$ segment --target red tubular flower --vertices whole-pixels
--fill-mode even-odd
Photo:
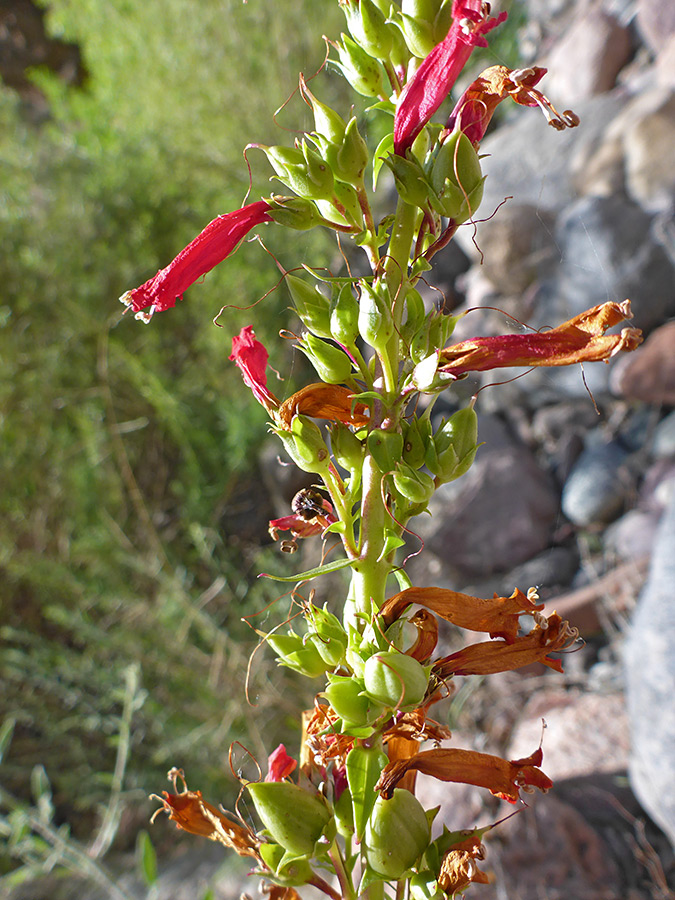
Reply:
[[[279,407],[279,401],[267,388],[266,368],[268,359],[268,354],[263,344],[256,339],[251,325],[242,328],[239,334],[232,339],[232,354],[228,357],[240,368],[244,382],[252,391],[258,402],[271,412]]]
[[[268,757],[268,773],[264,780],[267,782],[281,782],[293,772],[297,766],[297,761],[288,755],[284,744],[280,744]]]
[[[265,199],[247,205],[230,213],[217,217],[189,244],[178,255],[171,263],[142,285],[122,295],[119,300],[135,312],[138,319],[148,323],[154,312],[160,312],[173,307],[186,289],[230,255],[249,231],[259,224],[272,221],[269,211],[271,205]]]
[[[423,62],[401,95],[396,112],[394,127],[394,153],[402,156],[447,96],[475,47],[488,45],[484,35],[506,19],[507,15],[504,11],[496,18],[489,18],[490,4],[477,0],[453,0],[453,22],[445,39],[433,49]]]
[[[517,70],[510,70],[504,66],[498,65],[486,69],[467,89],[457,103],[449,118],[447,125],[448,130],[452,131],[458,122],[462,131],[477,148],[499,103],[510,96],[517,104],[531,107],[540,106],[550,125],[558,130],[579,125],[579,118],[569,109],[560,114],[545,96],[533,87],[539,82],[546,72],[546,68],[534,67]]]

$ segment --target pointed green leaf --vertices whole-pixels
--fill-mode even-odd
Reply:
[[[290,576],[281,576],[268,573],[262,573],[257,577],[263,577],[282,582],[297,582],[306,581],[318,576],[332,572],[351,566],[354,561],[347,558],[343,558],[309,570],[308,571]]]

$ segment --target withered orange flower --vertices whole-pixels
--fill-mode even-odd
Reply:
[[[389,763],[384,769],[375,787],[386,800],[391,797],[396,786],[407,773],[414,770],[446,782],[466,783],[486,788],[497,797],[513,802],[518,801],[520,788],[536,787],[545,792],[554,784],[538,767],[542,763],[543,754],[541,747],[528,758],[510,761],[489,754],[453,748],[439,748],[421,752],[409,758]]]
[[[599,305],[576,316],[561,325],[546,332],[525,334],[511,334],[492,337],[477,337],[445,348],[440,352],[439,371],[459,377],[469,371],[483,371],[501,367],[560,366],[586,362],[608,360],[619,352],[634,350],[643,341],[640,329],[624,328],[619,335],[605,335],[606,330],[632,316],[629,299],[621,303],[609,302]]]
[[[513,70],[501,65],[495,65],[483,71],[477,79],[472,82],[458,101],[447,123],[448,130],[453,131],[458,121],[460,129],[476,147],[481,141],[499,103],[510,96],[518,104],[530,107],[538,106],[544,113],[550,125],[558,130],[579,125],[579,119],[570,109],[560,114],[544,94],[533,88],[547,72],[545,68],[535,67]]]
[[[539,617],[536,625],[529,634],[517,637],[512,641],[492,640],[470,645],[448,656],[436,661],[431,673],[441,679],[456,675],[482,674],[484,675],[517,669],[535,662],[539,662],[561,673],[562,665],[560,661],[549,657],[549,653],[565,649],[578,638],[578,630],[573,628],[555,612],[547,618]]]
[[[268,882],[262,885],[262,892],[267,895],[268,900],[301,900],[300,896],[294,888],[273,884]]]
[[[507,598],[496,595],[491,599],[484,599],[446,589],[434,587],[411,587],[389,598],[382,606],[380,611],[386,628],[399,618],[405,609],[412,604],[417,604],[426,608],[459,627],[472,631],[489,633],[491,637],[501,637],[511,644],[516,639],[520,614],[531,614],[544,608],[542,604],[537,605],[534,601],[517,589]]]
[[[450,897],[454,897],[456,893],[462,892],[472,883],[490,883],[487,874],[479,870],[475,860],[481,860],[485,858],[484,848],[478,835],[473,835],[460,843],[453,846],[444,856],[437,881],[440,888]]]
[[[365,425],[369,420],[366,405],[352,400],[353,392],[341,385],[328,384],[320,382],[307,385],[295,393],[281,404],[276,415],[277,421],[282,428],[289,430],[294,415],[302,414],[315,418],[325,419],[359,427]]]
[[[246,825],[233,821],[209,803],[203,800],[201,791],[189,791],[182,770],[173,768],[168,775],[177,793],[173,794],[163,791],[161,797],[153,794],[150,798],[159,800],[163,805],[152,816],[151,823],[160,812],[166,812],[171,820],[175,821],[178,828],[193,834],[209,838],[234,850],[241,856],[248,856],[259,860],[258,848],[261,842]],[[177,785],[179,778],[182,782],[184,788],[179,791]]]

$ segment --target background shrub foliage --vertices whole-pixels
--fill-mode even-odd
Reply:
[[[129,664],[140,662],[140,687],[134,697],[125,788],[134,798],[163,786],[166,769],[188,761],[192,782],[227,801],[226,759],[229,742],[239,737],[263,759],[262,731],[283,727],[283,681],[270,685],[263,662],[254,675],[255,713],[243,706],[241,687],[255,636],[239,620],[282,591],[255,582],[261,561],[240,531],[257,511],[244,487],[255,479],[250,466],[264,429],[264,412],[250,400],[233,365],[227,362],[231,336],[248,318],[245,312],[226,311],[217,330],[210,321],[222,304],[250,305],[279,277],[273,261],[258,246],[244,246],[231,262],[191,290],[178,311],[147,328],[122,317],[117,297],[164,266],[212,217],[240,205],[249,181],[241,150],[248,141],[275,141],[271,112],[294,90],[298,71],[314,72],[322,61],[315,33],[304,26],[316,0],[241,4],[241,0],[155,0],[139,3],[122,0],[52,0],[47,20],[51,33],[80,45],[88,75],[83,89],[68,88],[42,71],[34,77],[49,98],[51,117],[39,126],[28,123],[13,92],[0,88],[0,341],[3,487],[0,497],[0,577],[2,585],[0,720],[16,719],[15,736],[3,766],[2,785],[18,798],[29,798],[29,772],[42,763],[51,782],[57,822],[68,820],[83,838],[91,832],[98,804],[106,800],[115,761]],[[282,326],[287,299],[281,289],[267,299],[255,328],[263,340]],[[308,258],[326,237],[313,232],[293,239],[306,244]],[[282,261],[284,229],[263,236]],[[322,13],[339,30],[340,10],[331,2]],[[298,127],[301,103],[286,120]],[[264,746],[275,746],[268,731]]]

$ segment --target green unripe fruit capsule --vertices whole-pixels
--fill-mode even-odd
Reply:
[[[458,128],[445,141],[439,149],[431,167],[430,180],[438,199],[436,205],[439,211],[459,224],[465,221],[476,212],[482,198],[484,181],[477,152],[466,136]]]
[[[373,58],[347,35],[342,34],[342,44],[337,45],[339,60],[338,66],[346,79],[357,92],[363,96],[370,97],[387,96],[390,89],[386,88],[387,80],[385,70],[380,62]]]
[[[477,450],[477,415],[473,407],[466,407],[453,414],[448,421],[443,424],[434,438],[434,442],[438,458],[439,471],[437,473],[443,481],[453,480],[466,473],[472,464]]]
[[[371,0],[359,0],[358,7],[345,7],[349,30],[356,41],[372,58],[386,60],[391,50],[392,44],[390,29],[386,22],[384,14],[380,10]]]
[[[330,455],[320,429],[312,420],[305,416],[297,415],[292,418],[290,432],[284,429],[273,429],[282,441],[288,454],[296,465],[304,471],[317,474],[327,473],[330,465]]]
[[[330,324],[331,336],[338,342],[347,347],[353,347],[359,334],[358,326],[359,310],[359,305],[350,284],[346,283],[339,288],[331,300],[330,311]]]
[[[352,363],[350,358],[338,347],[321,339],[310,333],[306,333],[298,345],[299,349],[306,355],[314,367],[322,381],[329,384],[339,384],[345,381],[352,375]]]
[[[384,158],[384,162],[392,172],[398,194],[407,203],[424,209],[428,206],[430,199],[430,187],[418,162],[393,154]]]
[[[330,676],[330,683],[323,693],[338,716],[348,725],[361,726],[370,724],[376,720],[383,710],[382,705],[375,702],[368,696],[363,695],[364,686],[356,678],[341,676]]]
[[[415,469],[420,468],[424,463],[426,448],[425,440],[418,419],[414,419],[404,428],[403,437],[404,440],[402,458],[408,465]]]
[[[403,446],[403,436],[396,432],[391,432],[375,429],[369,433],[367,440],[367,447],[378,467],[384,474],[393,471],[402,458]]]
[[[441,0],[402,0],[401,7],[402,12],[411,17],[432,23],[435,19],[441,7]]]
[[[324,661],[332,668],[342,662],[348,642],[347,634],[337,617],[324,608],[322,609],[311,605],[307,614],[308,623],[313,633],[315,647]]]
[[[426,504],[432,498],[435,488],[434,481],[427,473],[415,470],[405,463],[399,463],[394,472],[393,479],[395,488],[401,495],[414,504]]]
[[[406,43],[411,53],[418,58],[422,59],[429,54],[435,45],[433,34],[433,28],[431,22],[414,18],[409,15],[402,13],[399,24]]]
[[[356,117],[353,117],[347,125],[342,144],[337,153],[337,164],[336,177],[341,180],[357,186],[362,184],[364,171],[369,160],[369,154],[367,144],[359,132]]]
[[[420,704],[427,690],[428,677],[424,667],[412,657],[392,650],[378,653],[370,657],[365,664],[363,679],[367,694],[387,707],[393,708],[410,709]]]
[[[321,655],[315,642],[310,639],[304,640],[296,635],[273,635],[267,636],[267,641],[276,653],[280,664],[311,678],[317,677],[325,673],[330,666]]]
[[[313,854],[315,845],[331,817],[325,802],[317,796],[311,794],[288,782],[260,782],[247,785],[250,794],[258,815],[274,841],[295,855],[309,857]]]
[[[358,320],[359,334],[365,342],[377,350],[384,350],[394,332],[394,328],[391,310],[391,300],[388,290],[382,287],[373,287],[365,282],[360,282],[359,316]]]
[[[299,278],[291,274],[287,274],[285,280],[298,315],[308,330],[319,337],[331,338],[330,325],[330,300],[321,293],[315,285],[311,285]]]
[[[377,799],[366,829],[364,844],[369,865],[374,871],[388,879],[398,879],[411,867],[427,847],[430,839],[430,827],[424,810],[419,801],[408,790],[396,788],[390,800],[384,800],[381,796]]]
[[[360,469],[363,459],[364,449],[363,445],[348,427],[340,423],[337,423],[332,426],[331,433],[331,445],[334,456],[339,465],[351,472]]]
[[[314,203],[308,200],[298,197],[285,197],[273,196],[273,204],[269,210],[269,214],[276,223],[298,230],[307,230],[320,224],[320,216]]]
[[[410,881],[410,900],[445,900],[445,895],[437,883],[436,877],[431,871],[425,870],[425,871],[415,874]]]

